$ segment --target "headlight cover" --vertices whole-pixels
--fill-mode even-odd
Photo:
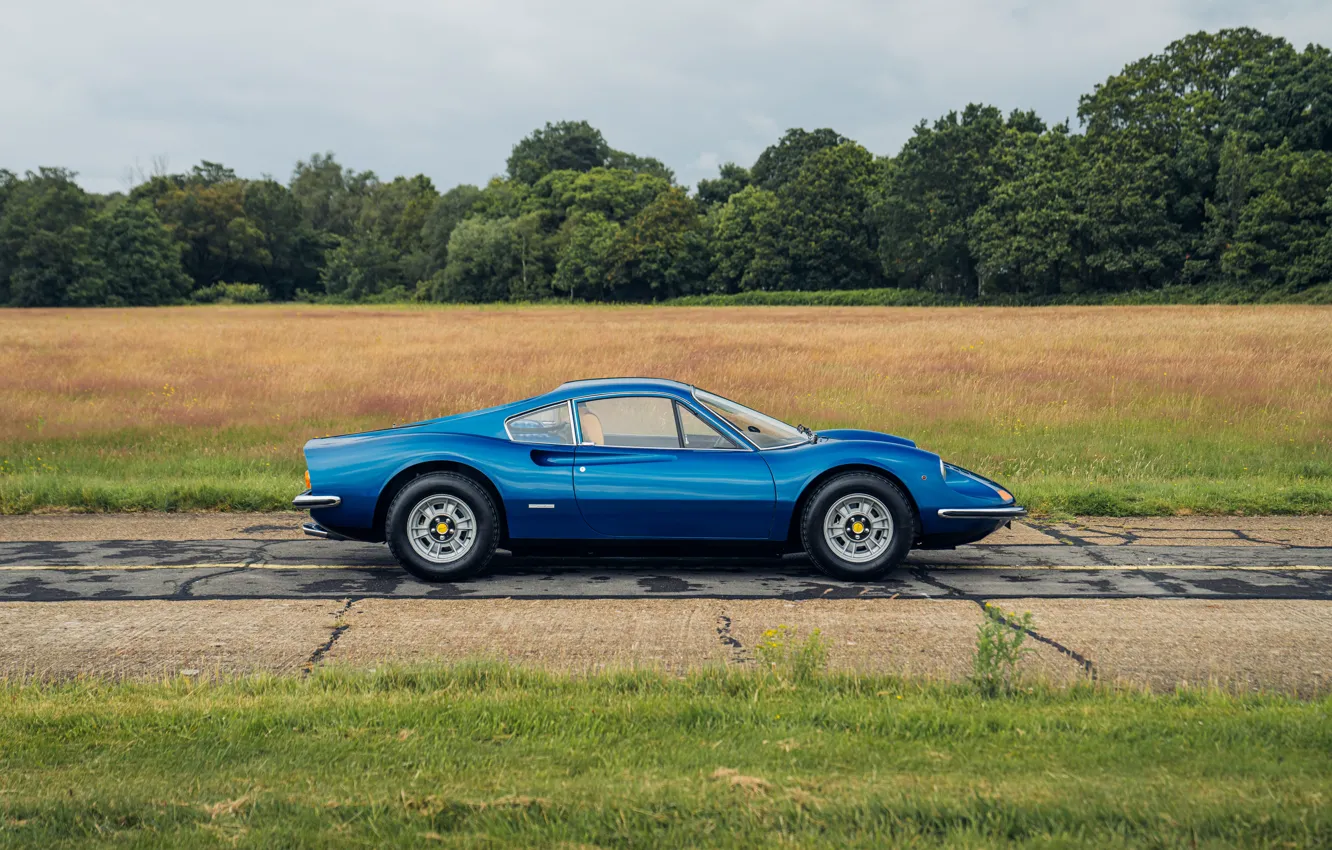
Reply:
[[[958,466],[945,462],[941,460],[941,469],[945,483],[958,483],[958,479],[964,479],[982,485],[1006,503],[1015,502],[1013,495],[996,482]]]

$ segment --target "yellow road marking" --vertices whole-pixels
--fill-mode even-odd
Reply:
[[[1153,570],[1221,570],[1244,571],[1276,571],[1291,570],[1314,571],[1332,571],[1332,565],[1259,565],[1229,566],[1198,564],[1169,564],[1164,563],[1141,565],[1091,565],[1041,566],[1025,565],[1021,566],[983,565],[946,565],[926,566],[930,570],[957,570],[996,571],[1000,570],[1019,571],[1130,571]]]
[[[281,570],[350,569],[365,568],[348,565],[300,564],[250,564],[240,562],[236,563],[211,563],[178,565],[162,564],[94,565],[62,565],[0,566],[1,572],[52,570],[57,571],[127,571],[179,569],[198,570],[229,569],[243,568],[262,570]],[[394,563],[382,565],[365,565],[369,567],[381,566],[395,567]]]
[[[1024,565],[1019,566],[991,565],[919,565],[930,571],[964,570],[979,571],[1028,571],[1032,572],[1083,571],[1200,570],[1263,571],[1299,570],[1304,571],[1332,571],[1332,565],[1232,566],[1161,564],[1142,565],[1068,565],[1046,566]],[[0,566],[0,572],[35,571],[131,571],[176,569],[203,570],[247,568],[257,570],[324,570],[396,568],[394,563],[355,565],[258,563],[260,564],[235,563],[208,563],[177,565],[159,564],[97,565],[60,565]]]

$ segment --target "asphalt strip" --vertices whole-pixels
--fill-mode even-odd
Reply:
[[[1307,565],[1301,564],[1245,566],[1235,565],[1220,567],[1203,564],[1184,564],[1155,563],[1138,565],[1007,565],[959,564],[931,567],[931,571],[1026,571],[1039,572],[1062,571],[1108,571],[1113,572],[1147,570],[1214,570],[1262,572],[1267,571],[1332,571],[1332,565],[1322,564]],[[0,572],[67,571],[103,571],[184,570],[246,569],[283,571],[290,570],[341,570],[394,569],[394,566],[372,567],[328,564],[236,563],[146,564],[86,565],[74,564],[27,566],[0,566]]]

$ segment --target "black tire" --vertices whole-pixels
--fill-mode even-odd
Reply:
[[[806,502],[800,521],[801,537],[805,550],[819,570],[825,574],[842,580],[871,580],[879,578],[898,566],[910,551],[917,533],[917,521],[914,509],[902,490],[893,482],[882,476],[866,472],[850,472],[835,477],[822,484]],[[856,494],[872,496],[884,506],[891,517],[893,526],[886,548],[870,560],[858,562],[845,558],[828,543],[824,531],[825,520],[830,509],[844,498]]]
[[[385,536],[390,551],[406,571],[417,578],[431,582],[459,580],[477,575],[487,567],[497,547],[501,535],[498,512],[488,493],[470,478],[450,473],[433,473],[418,477],[407,483],[395,496],[389,506],[386,517]],[[476,526],[470,548],[457,560],[446,563],[432,561],[417,551],[411,543],[408,526],[412,510],[424,500],[434,496],[447,497],[462,502],[473,515]]]

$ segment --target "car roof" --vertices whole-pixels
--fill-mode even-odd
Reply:
[[[636,377],[613,377],[577,380],[566,382],[541,395],[512,402],[499,406],[456,415],[448,418],[453,423],[465,418],[497,415],[504,417],[577,398],[612,393],[641,393],[664,394],[683,399],[690,398],[694,389],[691,385],[667,379]]]
[[[667,379],[644,377],[612,377],[574,380],[566,382],[557,387],[553,392],[568,391],[572,394],[583,394],[605,392],[638,391],[665,391],[673,393],[690,393],[694,389],[691,385],[677,381]]]

